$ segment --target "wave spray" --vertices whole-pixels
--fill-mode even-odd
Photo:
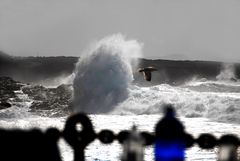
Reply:
[[[127,40],[122,34],[117,34],[104,38],[93,45],[83,54],[76,66],[75,77],[73,82],[74,92],[74,112],[99,113],[105,113],[109,112],[119,103],[125,100],[128,96],[128,88],[133,79],[133,76],[131,64],[131,60],[135,57],[140,57],[142,49],[142,44],[135,40]]]
[[[228,81],[237,80],[236,76],[235,75],[235,68],[234,64],[229,63],[225,63],[222,68],[223,68],[220,73],[216,78],[219,80]]]

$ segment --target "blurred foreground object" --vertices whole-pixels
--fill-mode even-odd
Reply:
[[[184,152],[185,148],[184,135],[184,128],[180,121],[175,117],[175,112],[172,106],[170,105],[169,105],[165,107],[164,116],[157,124],[156,129],[156,137],[154,153],[155,153],[155,160],[158,161],[184,161]]]
[[[124,161],[143,161],[144,159],[144,154],[143,156],[144,148],[144,140],[140,133],[137,131],[137,127],[135,126],[133,126],[132,129],[123,144],[123,152],[121,160]]]
[[[225,135],[220,138],[218,146],[219,146],[218,151],[218,156],[217,161],[239,161],[240,159],[238,153],[238,147],[239,142],[238,138],[232,135]]]
[[[154,144],[154,153],[156,161],[183,161],[185,158],[184,153],[187,148],[191,148],[194,144],[198,145],[201,149],[211,150],[217,146],[218,152],[216,157],[217,161],[240,161],[238,157],[239,140],[236,136],[229,134],[224,135],[218,139],[214,135],[206,133],[201,134],[198,138],[194,138],[192,135],[185,132],[184,127],[181,123],[175,116],[175,112],[172,106],[168,105],[165,109],[165,116],[157,123],[154,134],[146,131],[138,131],[135,126],[130,130],[123,130],[116,134],[110,129],[104,129],[96,133],[93,125],[89,117],[83,113],[76,114],[69,117],[66,122],[64,130],[59,130],[55,128],[50,128],[45,131],[42,131],[38,129],[27,130],[13,129],[0,129],[0,159],[3,161],[14,161],[18,160],[31,161],[61,161],[62,159],[58,146],[59,139],[64,139],[72,148],[74,155],[74,161],[85,161],[85,150],[93,141],[98,139],[103,144],[110,144],[117,140],[122,145],[123,149],[121,156],[121,161],[144,161],[144,148]]]
[[[152,74],[150,74],[154,71],[156,71],[158,70],[154,67],[149,66],[151,67],[141,68],[138,70],[138,72],[142,72],[145,80],[147,81],[151,81]]]

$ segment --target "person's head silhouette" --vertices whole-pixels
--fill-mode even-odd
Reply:
[[[175,112],[174,107],[170,104],[169,104],[165,106],[164,109],[164,113],[165,117],[175,117]]]

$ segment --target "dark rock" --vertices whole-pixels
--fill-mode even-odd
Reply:
[[[0,77],[0,100],[1,102],[5,102],[11,98],[16,98],[15,92],[14,91],[20,90],[23,85],[24,84],[20,84],[22,83],[16,81],[9,77]]]
[[[9,77],[0,77],[0,85],[1,83],[0,89],[6,89],[14,91],[19,90],[20,90],[23,85],[24,84],[19,83],[21,82],[16,81]]]
[[[32,86],[33,85],[29,85],[22,88],[23,93],[28,95],[31,98],[35,100],[40,100],[40,101],[48,99],[47,96],[47,94],[51,94],[47,92],[49,91],[48,88],[38,85]]]
[[[72,86],[70,85],[61,85],[56,88],[48,88],[41,86],[37,85],[35,86],[26,86],[22,88],[23,93],[28,94],[28,96],[34,100],[34,101],[30,107],[30,112],[34,112],[45,116],[62,116],[66,115],[70,113],[70,107],[72,103]]]
[[[12,106],[10,103],[6,102],[0,102],[0,109],[4,109],[9,108]]]
[[[235,82],[239,81],[235,78],[230,78],[231,81]]]
[[[22,84],[19,82],[13,80],[12,78],[8,77],[0,77],[0,110],[8,108],[12,106],[11,104],[18,103],[26,101],[20,97],[17,96],[19,92],[21,94],[20,90],[24,93],[22,94],[27,94],[29,98],[33,100],[33,102],[30,107],[29,112],[33,112],[40,115],[49,116],[65,116],[71,112],[70,110],[72,105],[72,92],[73,90],[71,85],[61,85],[55,88],[49,88],[39,85],[30,85]]]

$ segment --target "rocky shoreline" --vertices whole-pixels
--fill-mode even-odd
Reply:
[[[55,117],[64,116],[70,114],[72,110],[72,94],[73,92],[72,85],[68,85],[64,84],[59,86],[55,88],[49,88],[39,85],[24,84],[20,82],[16,81],[9,77],[0,77],[0,110],[4,109],[9,108],[12,106],[11,102],[21,102],[25,101],[23,100],[17,96],[16,91],[20,90],[29,97],[32,101],[28,111],[38,115],[52,117],[50,116]]]
[[[25,86],[19,82],[16,81],[9,77],[0,77],[0,109],[3,109],[11,107],[11,103],[10,105],[9,101],[17,98],[17,97],[14,91],[16,91],[20,90],[22,86]]]

